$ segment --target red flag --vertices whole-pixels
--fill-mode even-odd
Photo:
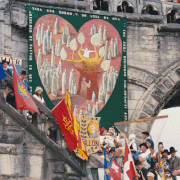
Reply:
[[[70,151],[73,151],[76,147],[77,149],[77,139],[75,134],[73,125],[72,120],[69,113],[68,109],[65,103],[65,102],[64,98],[52,111],[52,112],[56,118],[58,122],[65,139],[68,145]]]
[[[17,109],[23,110],[27,110],[36,112],[40,115],[39,111],[29,92],[28,91],[21,80],[14,65],[15,64],[11,64],[13,65],[13,82],[15,97]]]
[[[120,180],[121,178],[122,167],[120,167],[118,163],[113,159],[110,167],[110,177],[114,178],[112,179],[115,180]]]
[[[124,179],[127,180],[133,180],[131,179],[135,178],[135,171],[136,173],[133,163],[133,161],[131,153],[129,150],[129,148],[126,141],[125,142],[125,149],[124,164]]]

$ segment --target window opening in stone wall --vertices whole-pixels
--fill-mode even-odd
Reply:
[[[158,9],[156,7],[149,5],[147,6],[145,6],[142,10],[142,14],[147,14],[154,15],[158,15],[159,13],[158,14]]]
[[[123,1],[122,4],[120,4],[122,3],[118,4],[117,8],[117,12],[131,13],[135,13],[134,12],[133,8],[131,4],[125,1]]]
[[[176,10],[174,9],[170,11],[167,15],[167,23],[177,23],[180,22],[180,18],[177,19],[177,22],[176,21]]]
[[[97,10],[108,11],[109,10],[108,5],[108,1],[99,0],[95,0],[94,3],[93,10]]]

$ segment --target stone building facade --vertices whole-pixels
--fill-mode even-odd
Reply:
[[[41,6],[51,6],[54,8],[67,8],[76,9],[87,12],[101,14],[114,15],[127,18],[127,51],[128,73],[128,108],[129,120],[130,120],[155,116],[165,107],[170,107],[180,105],[177,103],[173,103],[172,98],[178,96],[180,84],[180,64],[179,59],[180,53],[179,49],[180,45],[180,24],[176,23],[167,23],[169,15],[173,10],[175,13],[174,17],[178,20],[180,12],[180,4],[172,2],[162,2],[158,0],[151,1],[141,0],[137,1],[133,0],[126,1],[133,12],[129,13],[123,11],[122,5],[125,1],[113,0],[107,1],[109,12],[97,10],[93,10],[93,1],[63,1],[53,0],[47,1],[39,0],[26,0],[22,1],[18,0],[14,1],[8,0],[0,0],[0,54],[9,55],[15,57],[24,58],[23,65],[23,69],[28,69],[28,39],[27,16],[25,8],[25,4]],[[142,14],[143,10],[150,5],[157,15],[146,14]],[[143,123],[143,130],[146,130],[150,128],[152,124]],[[132,127],[132,131],[138,129],[138,127]],[[122,12],[117,12],[119,5]],[[3,149],[0,153],[3,155],[4,151]],[[33,162],[33,158],[28,161]]]

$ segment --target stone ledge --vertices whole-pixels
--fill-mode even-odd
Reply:
[[[79,9],[88,10],[90,9],[90,5],[87,2],[83,1],[77,2],[79,1],[75,2],[77,1],[61,1],[53,0],[49,1],[39,0],[23,0],[23,4],[24,3],[27,3],[27,5],[29,4],[33,5],[36,4],[34,5],[38,4],[38,6],[41,6],[42,5],[55,7],[58,8],[56,7],[66,8],[70,8],[75,9],[75,8]],[[22,0],[15,0],[14,3],[21,2],[22,2]]]
[[[180,24],[174,23],[170,23],[166,24],[160,24],[158,28],[158,31],[163,32],[180,32]]]
[[[9,132],[1,131],[0,134],[0,143],[15,144],[20,144],[22,142],[23,138],[23,134],[20,132]]]

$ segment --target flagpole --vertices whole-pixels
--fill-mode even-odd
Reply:
[[[131,154],[131,150],[130,152],[129,146],[126,139],[124,135],[125,134],[121,132],[127,144],[128,149],[129,149],[130,155],[132,158],[132,163],[135,170],[135,174],[137,174],[137,173],[134,162],[133,158]]]
[[[169,115],[166,115],[162,116],[153,117],[149,118],[145,118],[136,120],[125,121],[119,122],[114,123],[115,127],[117,125],[128,124],[137,122],[146,121],[154,120],[159,119],[167,118],[168,116]]]

